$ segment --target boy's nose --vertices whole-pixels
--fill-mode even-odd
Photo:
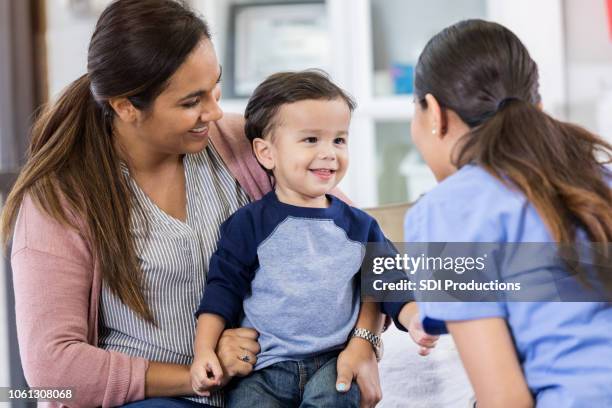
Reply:
[[[333,148],[334,147],[329,147],[325,146],[324,148],[323,146],[319,152],[319,159],[326,160],[335,160],[336,158],[336,154]]]

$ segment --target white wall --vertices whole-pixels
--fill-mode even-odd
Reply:
[[[46,38],[49,94],[51,98],[56,97],[62,89],[86,72],[87,58],[87,49],[97,18],[92,16],[78,16],[68,9],[64,0],[46,0],[47,32]]]
[[[605,1],[564,0],[565,10],[565,23],[567,35],[567,62],[569,107],[569,118],[593,131],[598,132],[612,142],[612,126],[609,122],[610,114],[612,110],[612,39],[609,32]]]

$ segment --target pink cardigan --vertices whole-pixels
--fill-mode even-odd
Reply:
[[[92,256],[91,249],[81,233],[62,226],[37,208],[27,196],[23,203],[16,223],[11,258],[14,281],[17,329],[22,364],[29,386],[36,387],[73,388],[75,397],[69,404],[75,407],[116,406],[145,398],[145,375],[148,365],[148,360],[98,348],[98,310],[102,279],[98,263]],[[211,140],[233,175],[253,200],[258,199],[271,189],[270,182],[252,154],[251,147],[244,135],[244,121],[241,115],[227,114],[209,130]],[[50,403],[46,406],[61,407],[60,403]]]

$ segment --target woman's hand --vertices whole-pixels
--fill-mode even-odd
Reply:
[[[258,334],[254,329],[246,328],[240,328],[236,329],[228,329],[223,332],[218,342],[216,352],[224,374],[221,379],[220,386],[224,386],[235,376],[242,377],[251,373],[257,360],[256,354],[260,352],[260,347],[257,341]]]
[[[366,339],[355,338],[351,338],[345,349],[339,355],[337,361],[337,375],[336,389],[341,392],[348,391],[354,379],[357,383],[361,394],[360,403],[360,408],[367,408],[374,407],[382,398],[378,369],[378,365],[372,345]]]

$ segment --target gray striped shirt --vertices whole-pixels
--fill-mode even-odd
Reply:
[[[187,216],[186,222],[175,219],[163,211],[152,202],[129,175],[127,167],[123,167],[124,174],[132,185],[138,201],[146,213],[149,220],[149,231],[147,236],[144,219],[135,211],[132,219],[131,228],[144,278],[146,298],[158,327],[146,323],[112,294],[107,285],[103,285],[100,312],[100,347],[159,362],[186,364],[191,364],[193,357],[193,344],[195,329],[194,313],[197,309],[204,289],[209,260],[217,245],[220,224],[239,208],[248,203],[249,198],[231,174],[210,142],[206,149],[196,155],[186,155],[183,162],[186,176]],[[194,398],[194,400],[216,406],[223,406],[223,397],[214,393],[210,398]]]

